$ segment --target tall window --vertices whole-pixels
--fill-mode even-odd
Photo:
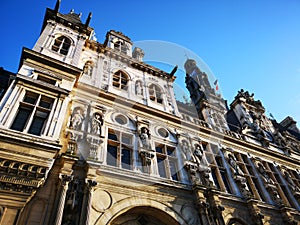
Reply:
[[[20,104],[17,114],[11,126],[11,129],[19,131],[24,131],[36,135],[41,135],[42,132],[47,120],[51,110],[54,100],[54,99],[35,93],[31,92],[26,92],[25,96],[23,100]]]
[[[115,88],[122,89],[126,90],[127,88],[128,80],[129,80],[127,75],[123,72],[121,71],[117,71],[113,76],[113,85]]]
[[[66,55],[67,55],[68,52],[71,45],[71,40],[68,38],[64,36],[61,36],[56,38],[53,45],[52,46],[52,50],[61,54]]]
[[[132,160],[133,152],[133,136],[130,134],[125,133],[111,129],[109,129],[108,133],[107,154],[107,164],[113,166],[125,169],[132,169],[133,159]]]
[[[149,92],[150,100],[161,104],[163,103],[162,93],[161,88],[154,84],[151,84],[149,87]]]
[[[177,159],[175,155],[175,147],[170,146],[163,144],[158,144],[158,142],[155,146],[157,162],[158,170],[158,172],[161,177],[168,178],[174,180],[179,180],[179,172],[178,168]]]

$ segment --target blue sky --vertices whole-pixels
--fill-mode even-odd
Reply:
[[[82,12],[82,20],[85,21],[89,12],[94,14],[90,25],[95,29],[98,41],[103,42],[106,32],[112,29],[120,31],[131,38],[133,42],[149,40],[163,41],[181,46],[198,56],[206,66],[203,70],[210,69],[214,78],[218,79],[221,92],[224,98],[231,103],[238,90],[243,89],[255,93],[254,97],[261,100],[266,109],[266,114],[272,113],[278,123],[290,114],[300,125],[300,0],[229,0],[225,1],[217,0],[164,1],[153,0],[149,1],[137,0],[122,1],[118,0],[111,1],[89,0],[62,0],[60,12],[67,13],[70,9],[74,9],[76,13]],[[32,48],[40,33],[44,14],[47,7],[54,8],[56,0],[2,0],[0,4],[1,9],[0,20],[1,29],[0,58],[0,66],[16,73],[18,66],[22,47]],[[183,78],[179,73],[178,81],[184,90]],[[177,58],[184,62],[184,54]],[[172,50],[163,52],[168,56]]]

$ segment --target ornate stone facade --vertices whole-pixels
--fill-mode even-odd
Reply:
[[[94,30],[89,26],[91,15],[82,23],[79,14],[72,12],[65,14],[59,12],[60,4],[58,0],[55,8],[46,10],[42,31],[33,49],[23,49],[20,68],[9,86],[2,86],[7,91],[1,95],[0,116],[0,224],[11,225],[161,225],[255,225],[259,224],[274,225],[298,224],[300,220],[300,133],[293,119],[288,117],[281,123],[267,117],[262,103],[247,91],[240,90],[229,108],[226,102],[210,84],[207,74],[199,69],[195,60],[188,59],[184,66],[186,70],[186,85],[191,95],[192,103],[176,102],[173,87],[177,66],[170,74],[143,62],[144,51],[139,48],[132,49],[132,41],[122,33],[112,30],[107,33],[104,43],[93,41]]]

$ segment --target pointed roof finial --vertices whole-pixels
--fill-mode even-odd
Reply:
[[[91,20],[92,14],[92,12],[90,12],[87,19],[85,23],[85,26],[88,27]]]
[[[58,13],[60,7],[61,1],[62,0],[57,0],[54,11],[57,13]]]

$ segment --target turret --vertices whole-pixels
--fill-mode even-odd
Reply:
[[[192,59],[187,59],[184,65],[186,72],[186,76],[185,80],[187,89],[189,90],[191,99],[195,106],[197,110],[199,118],[205,120],[210,126],[215,127],[222,132],[222,129],[229,129],[225,117],[227,110],[227,106],[225,101],[220,95],[216,93],[215,89],[211,87],[207,74],[200,69],[197,65],[196,61]]]

